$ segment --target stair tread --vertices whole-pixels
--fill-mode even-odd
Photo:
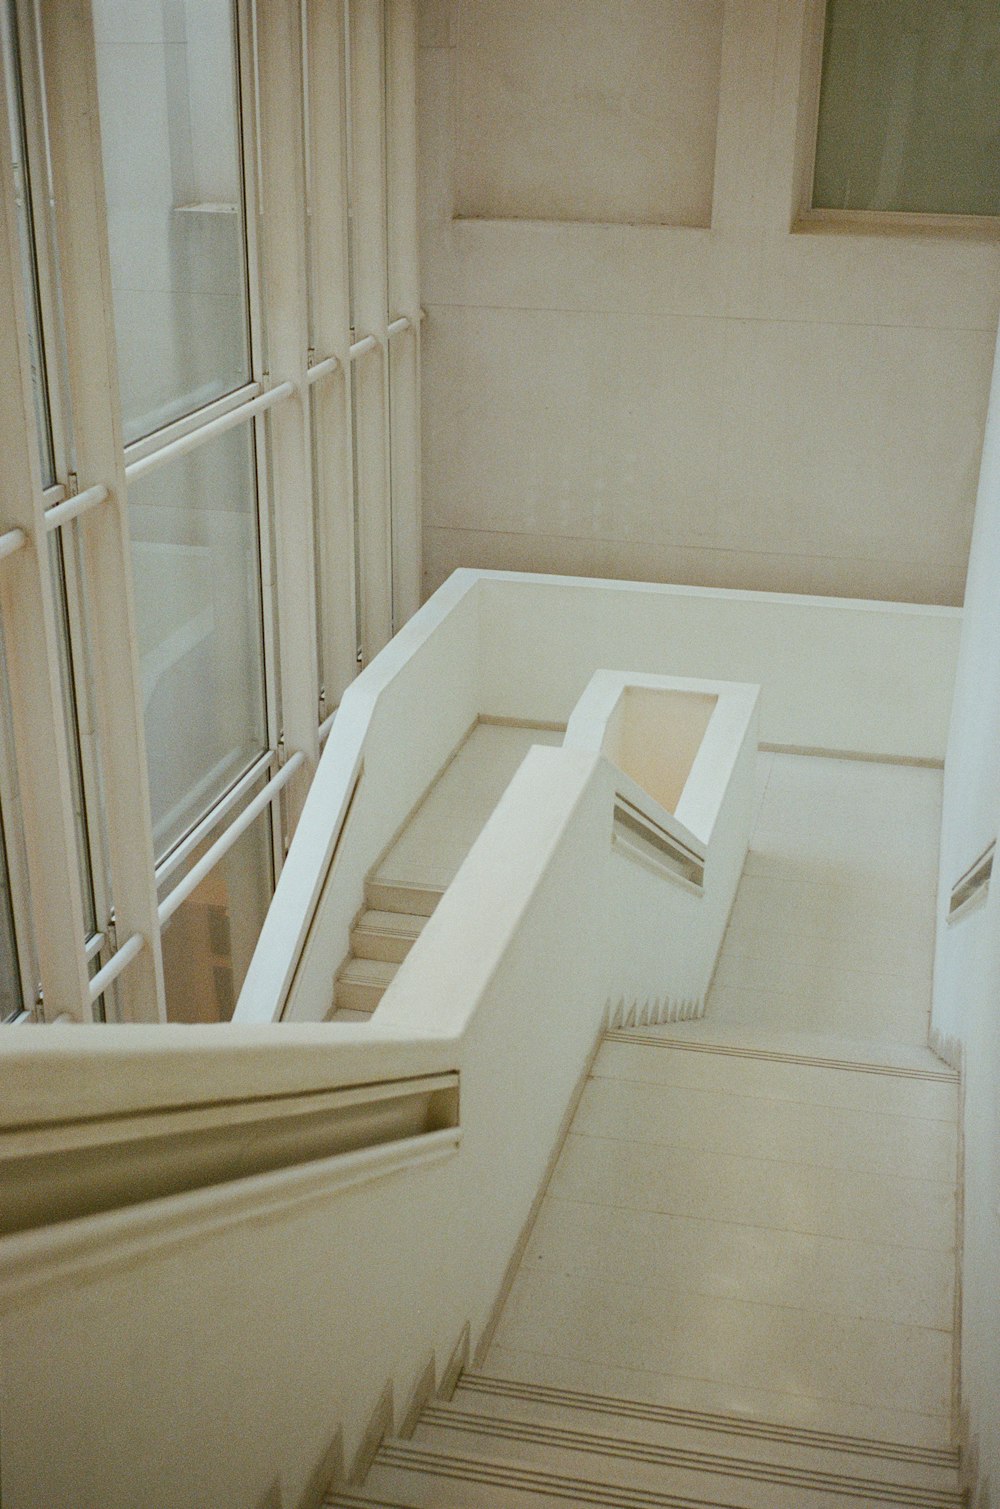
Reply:
[[[379,1504],[413,1503],[426,1509],[450,1506],[463,1509],[514,1509],[519,1506],[593,1505],[603,1509],[749,1509],[828,1509],[833,1502],[847,1509],[884,1509],[891,1504],[947,1508],[962,1501],[949,1493],[904,1498],[878,1484],[874,1493],[852,1490],[848,1484],[811,1488],[764,1481],[751,1483],[718,1473],[673,1473],[668,1487],[661,1468],[657,1482],[623,1484],[594,1473],[601,1459],[593,1457],[584,1475],[518,1459],[438,1449],[419,1443],[390,1440],[382,1445],[365,1486]]]
[[[386,989],[396,974],[398,967],[396,963],[350,956],[339,972],[337,978],[338,983],[343,982],[379,986]]]
[[[381,933],[410,938],[417,938],[428,920],[426,916],[416,913],[404,913],[370,908],[363,913],[355,927],[353,932]]]
[[[753,1509],[765,1495],[792,1507],[802,1494],[876,1500],[898,1505],[961,1506],[956,1470],[931,1473],[932,1481],[917,1481],[920,1471],[907,1473],[905,1480],[880,1474],[873,1462],[862,1463],[859,1471],[855,1461],[831,1465],[830,1453],[812,1450],[795,1463],[742,1454],[739,1440],[730,1443],[728,1451],[714,1450],[714,1442],[697,1446],[618,1437],[609,1433],[543,1421],[487,1415],[441,1404],[430,1406],[421,1417],[413,1442],[444,1454],[467,1455],[598,1480],[627,1488],[658,1489],[666,1479],[673,1488],[698,1495],[706,1482],[725,1484],[730,1498]]]
[[[465,1371],[458,1380],[455,1395],[468,1408],[477,1395],[486,1400],[495,1399],[500,1410],[519,1400],[527,1407],[553,1406],[569,1412],[567,1418],[580,1412],[626,1422],[630,1430],[639,1422],[759,1439],[766,1443],[785,1442],[806,1449],[831,1450],[914,1466],[927,1466],[957,1471],[959,1464],[958,1448],[947,1446],[925,1446],[884,1438],[861,1436],[762,1419],[754,1416],[709,1411],[562,1386],[505,1378],[479,1371]]]

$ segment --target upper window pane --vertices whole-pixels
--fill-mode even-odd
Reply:
[[[933,4],[926,0],[828,0],[813,200],[815,208],[1000,216],[1000,9],[994,0],[948,0],[948,4]]]
[[[9,131],[8,139],[14,182],[31,365],[31,377],[37,425],[42,478],[46,486],[54,481],[52,441],[43,350],[39,292],[32,220],[31,192],[20,76],[17,25],[12,0],[0,0],[0,42],[2,48]]]
[[[247,424],[204,443],[189,456],[178,458],[129,485],[129,509],[137,626],[155,850],[159,858],[211,807],[266,746],[261,599],[252,426]]]
[[[239,121],[238,70],[234,10],[229,0],[93,0],[113,294],[125,440],[133,441],[249,380],[246,264]]]

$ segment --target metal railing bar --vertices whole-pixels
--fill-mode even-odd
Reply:
[[[156,426],[153,430],[139,438],[126,444],[124,450],[126,466],[190,432],[240,406],[264,391],[261,382],[251,381],[230,392],[198,405],[188,413]]]
[[[107,988],[128,965],[135,959],[145,946],[145,938],[140,934],[133,934],[116,952],[108,963],[91,978],[89,989],[90,999],[92,1003],[97,1001]]]
[[[126,465],[125,472],[127,481],[134,481],[161,466],[192,451],[204,443],[245,422],[256,415],[265,411],[295,392],[295,383],[286,380],[150,453]]]
[[[336,371],[339,365],[339,359],[335,356],[330,356],[319,361],[307,368],[306,379],[307,385],[310,386]]]
[[[103,484],[95,484],[47,510],[44,515],[45,527],[48,531],[56,530],[68,522],[107,500],[109,496],[108,488]]]
[[[259,815],[268,807],[278,793],[306,761],[303,752],[296,752],[234,821],[159,905],[158,913],[161,926],[165,925],[177,910]]]
[[[318,733],[319,741],[321,745],[325,742],[332,730],[338,709],[335,709],[320,723]]]
[[[352,343],[349,349],[349,357],[352,362],[364,355],[377,348],[379,343],[377,337],[373,335],[368,335]]]
[[[59,483],[55,483],[48,487],[42,489],[43,508],[47,509],[63,501],[67,495],[66,489],[64,485]]]
[[[387,328],[387,333],[390,339],[398,334],[402,333],[411,327],[412,322],[409,316],[402,316],[390,322]]]
[[[623,795],[616,793],[615,801],[616,809],[620,809],[623,817],[642,829],[648,836],[649,840],[695,864],[703,865],[706,857],[663,828],[661,824]]]
[[[955,922],[979,901],[985,899],[991,880],[996,850],[995,839],[962,875],[952,888],[947,919],[949,923]]]
[[[106,940],[106,935],[102,932],[98,932],[86,941],[84,949],[84,956],[88,963],[99,953]]]
[[[19,527],[15,527],[0,534],[0,560],[15,553],[27,544],[27,535],[24,530]]]
[[[195,850],[261,777],[270,770],[276,756],[276,751],[268,751],[258,759],[250,767],[185,837],[174,846],[154,868],[155,883],[158,887]]]

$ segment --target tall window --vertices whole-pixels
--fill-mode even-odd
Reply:
[[[813,208],[979,216],[1000,216],[1000,10],[994,0],[951,0],[946,4],[914,3],[908,0],[828,0],[813,197]]]
[[[20,233],[18,268],[3,264],[17,358],[5,374],[26,415],[9,497],[35,493],[0,529],[2,628],[19,648],[9,690],[13,735],[5,739],[0,683],[0,1017],[219,1021],[230,1017],[332,714],[349,680],[417,604],[392,600],[396,518],[418,537],[417,455],[412,427],[397,437],[389,400],[391,376],[401,413],[415,412],[419,315],[413,278],[403,308],[389,308],[392,239],[416,234],[409,208],[389,213],[393,171],[407,200],[415,182],[415,120],[394,112],[386,69],[413,66],[415,7],[406,0],[152,0],[140,6],[92,0],[89,12],[51,0],[0,0],[9,152],[0,190]],[[351,321],[348,177],[358,266],[372,268]],[[57,728],[46,780],[35,772],[30,737],[37,727]],[[43,622],[33,654],[18,629]],[[59,830],[54,864],[39,835]],[[389,351],[406,331],[414,360]],[[69,897],[73,919],[49,936]],[[30,571],[25,543],[44,535]],[[415,269],[415,243],[402,258]]]

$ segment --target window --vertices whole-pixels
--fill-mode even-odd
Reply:
[[[948,4],[908,3],[902,0],[828,0],[812,205],[816,209],[977,216],[1000,216],[1000,11],[993,0],[949,0]]]
[[[94,0],[83,6],[0,0],[8,143],[0,186],[6,219],[19,230],[17,266],[0,236],[0,354],[18,419],[0,461],[0,618],[9,656],[9,736],[4,737],[5,687],[0,678],[0,1020],[35,1018],[218,1021],[230,1017],[333,709],[356,669],[359,641],[369,658],[417,604],[392,600],[396,520],[419,542],[415,425],[399,428],[395,414],[416,415],[419,321],[415,275],[415,120],[387,96],[386,66],[415,68],[414,7],[391,0]],[[389,308],[387,267],[407,267],[405,307]],[[362,290],[353,331],[349,242],[353,235]],[[387,134],[395,139],[387,204]],[[357,215],[349,233],[348,174]],[[406,339],[390,372],[390,342]],[[404,567],[419,582],[419,558]]]

